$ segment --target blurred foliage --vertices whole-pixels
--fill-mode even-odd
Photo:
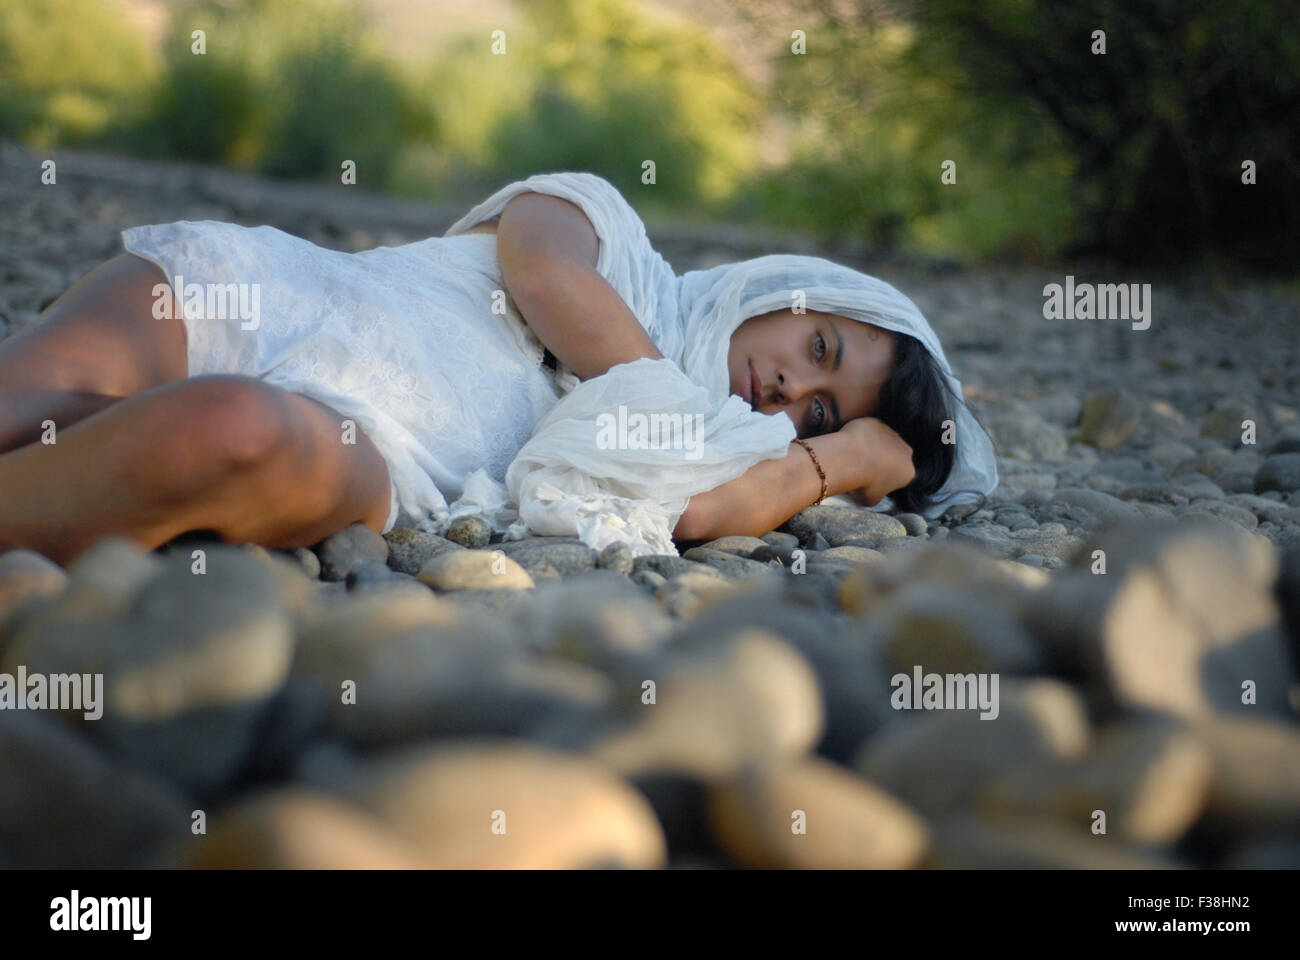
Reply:
[[[1098,253],[1134,260],[1175,259],[1215,250],[1256,265],[1293,266],[1300,237],[1300,35],[1294,28],[1295,9],[1267,0],[1086,0],[917,0],[903,5],[860,0],[815,4],[825,15],[810,32],[807,56],[776,55],[777,97],[800,124],[800,148],[790,166],[755,182],[751,197],[786,221],[814,220],[826,234],[857,232],[876,250],[902,246],[989,254]],[[956,185],[940,183],[940,164],[948,158],[956,162]],[[1258,184],[1242,185],[1242,161],[1256,161]],[[1093,30],[1106,30],[1106,54],[1093,54]]]
[[[1300,31],[1296,30],[1297,6],[1272,0],[1091,0],[1087,4],[1032,0],[919,0],[915,19],[931,47],[931,56],[960,63],[972,96],[1044,112],[1076,163],[1077,202],[1091,248],[1122,257],[1140,259],[1218,248],[1257,264],[1294,265],[1300,247]],[[1242,184],[1242,162],[1256,162],[1258,181],[1253,187]],[[1092,33],[1106,31],[1106,55],[1092,54]]]
[[[282,177],[339,177],[343,160],[354,160],[359,182],[381,189],[389,180],[401,144],[429,138],[433,131],[433,113],[418,102],[399,66],[388,58],[379,39],[353,5],[333,0],[253,0],[237,8],[205,3],[176,17],[164,46],[166,81],[155,88],[145,122],[124,135],[136,151],[221,163]],[[206,53],[194,53],[195,30],[205,31]]]
[[[491,37],[467,37],[436,57],[426,84],[448,147],[479,171],[479,180],[497,182],[551,170],[582,169],[598,173],[632,196],[651,197],[661,204],[716,200],[730,195],[753,169],[753,130],[761,116],[762,101],[703,30],[648,22],[625,0],[530,0],[521,27],[506,31],[506,54],[493,54]],[[641,184],[643,161],[654,160],[657,176],[653,191]]]
[[[0,134],[40,148],[78,144],[234,166],[274,176],[338,178],[342,160],[354,160],[362,186],[460,202],[535,172],[583,168],[610,178],[644,212],[691,216],[730,213],[865,243],[874,251],[1039,259],[1084,252],[1139,259],[1216,250],[1255,264],[1293,265],[1300,249],[1300,36],[1287,5],[1263,0],[798,0],[731,0],[772,67],[771,87],[757,90],[734,65],[749,51],[725,48],[704,26],[645,14],[634,0],[519,0],[520,21],[506,30],[506,54],[495,54],[489,30],[448,38],[415,63],[398,61],[355,0],[210,0],[176,7],[160,49],[151,49],[107,0],[3,0],[0,4]],[[775,130],[786,139],[779,163],[761,162]],[[1256,161],[1258,184],[1241,184],[1241,164]],[[791,31],[807,31],[806,54],[791,52]],[[1092,54],[1092,31],[1106,30],[1107,53]],[[644,160],[656,161],[656,186],[641,184]],[[206,30],[206,54],[192,53],[194,29]],[[955,164],[955,184],[940,180],[945,160]]]
[[[1038,257],[1055,251],[1071,234],[1070,162],[1042,112],[1013,108],[1005,102],[968,96],[953,63],[929,56],[931,49],[910,25],[897,19],[865,16],[858,22],[841,21],[808,31],[807,53],[792,54],[788,44],[774,59],[776,75],[774,94],[791,121],[792,157],[786,165],[754,180],[749,201],[784,224],[805,228],[827,240],[858,239],[880,255],[902,248],[927,252]],[[945,161],[951,161],[955,182],[947,185],[941,179]]]
[[[131,113],[156,81],[158,73],[147,45],[136,37],[117,12],[99,0],[4,0],[0,5],[0,135],[12,137],[42,148],[91,142],[104,132],[131,122]]]

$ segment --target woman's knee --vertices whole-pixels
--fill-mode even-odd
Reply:
[[[293,412],[290,393],[256,379],[237,375],[207,375],[189,379],[173,387],[177,426],[186,437],[201,444],[206,455],[215,468],[222,471],[241,472],[264,466],[291,451],[294,440]]]

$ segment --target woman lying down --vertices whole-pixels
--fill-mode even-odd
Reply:
[[[895,507],[931,516],[990,492],[998,483],[990,441],[967,408],[934,332],[910,300],[882,281],[817,257],[775,254],[677,276],[650,244],[641,219],[611,183],[590,173],[540,174],[501,188],[437,238],[350,254],[331,251],[273,228],[204,221],[136,227],[122,232],[125,250],[74,285],[22,333],[0,343],[0,548],[27,547],[64,563],[106,534],[123,534],[152,549],[189,530],[214,531],[225,540],[283,547],[309,545],[354,522],[384,533],[398,524],[441,533],[459,516],[478,514],[505,536],[572,535],[597,548],[621,540],[636,554],[676,552],[673,542],[765,533],[824,497],[845,494],[878,509]]]

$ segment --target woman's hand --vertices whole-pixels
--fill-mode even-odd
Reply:
[[[912,459],[913,449],[890,427],[878,418],[864,417],[847,422],[838,432],[851,445],[862,465],[865,485],[850,491],[849,495],[859,503],[868,506],[874,506],[890,493],[905,486],[915,478],[915,469]]]
[[[711,539],[731,534],[760,537],[815,501],[821,488],[820,478],[804,447],[791,443],[786,456],[760,461],[739,477],[716,488],[691,497],[673,532],[678,540]],[[915,477],[911,449],[892,429],[876,418],[861,418],[845,424],[839,431],[809,439],[826,475],[828,495],[859,494],[866,505],[876,505],[885,495],[909,483]]]

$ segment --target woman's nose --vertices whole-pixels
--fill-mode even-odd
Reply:
[[[789,403],[800,399],[807,385],[797,377],[789,376],[783,372],[778,372],[777,378],[778,384],[778,400],[783,403]]]

